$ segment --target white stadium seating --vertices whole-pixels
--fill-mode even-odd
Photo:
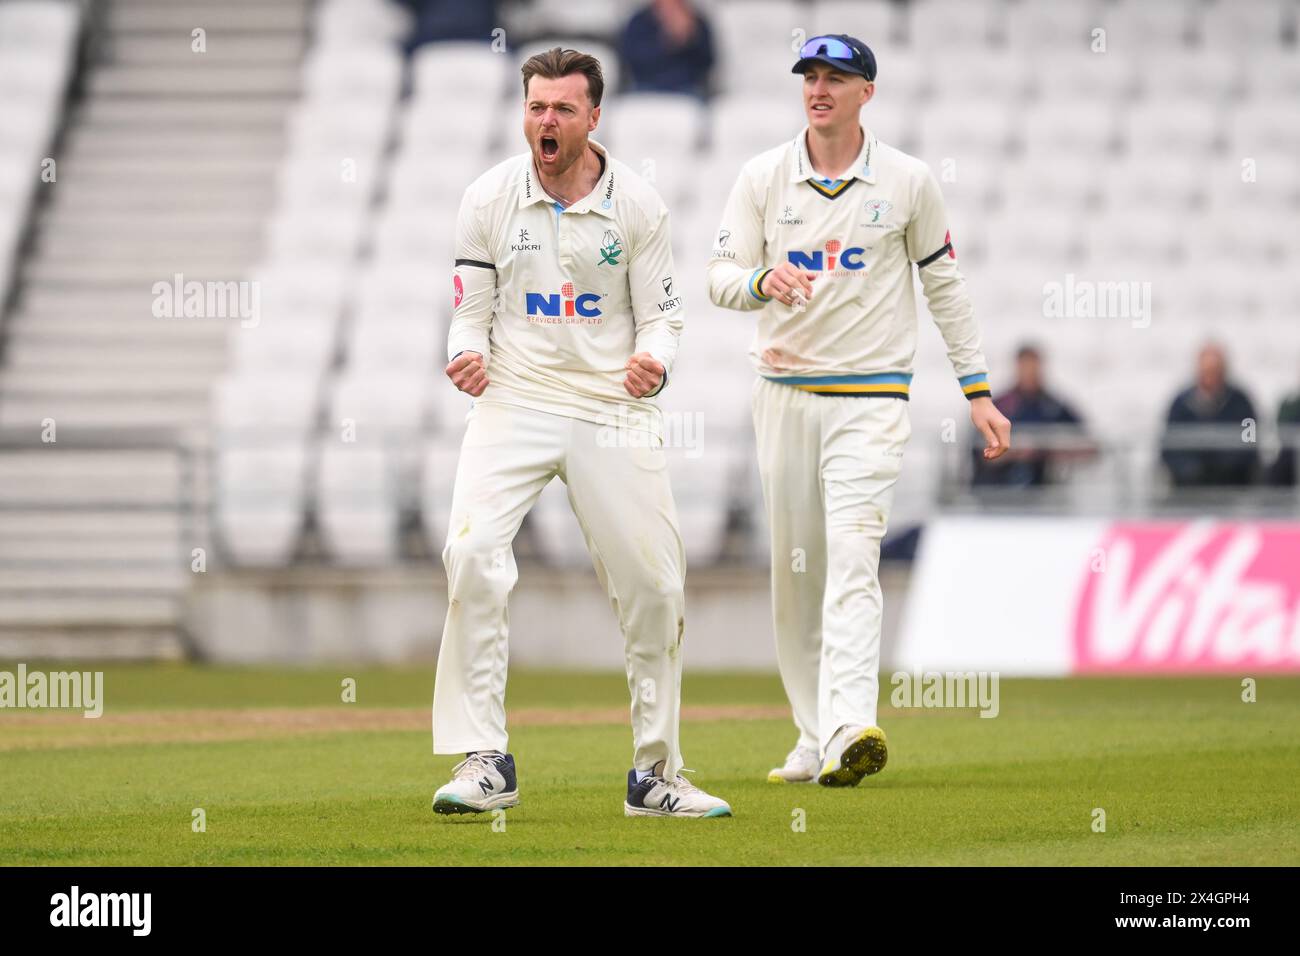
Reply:
[[[285,4],[278,41],[287,54],[194,77],[169,62],[96,64],[71,110],[64,109],[82,6],[53,0],[0,0],[0,303],[11,302],[0,382],[0,425],[21,425],[50,412],[95,430],[152,425],[201,430],[211,449],[211,511],[221,552],[230,562],[279,566],[315,552],[348,567],[409,560],[410,529],[424,530],[423,552],[437,555],[444,545],[459,443],[472,402],[445,379],[455,223],[465,187],[496,163],[525,149],[519,68],[528,56],[561,44],[599,56],[608,82],[596,138],[653,184],[668,205],[686,328],[670,383],[660,400],[685,548],[692,567],[767,548],[753,464],[750,347],[755,315],[720,311],[709,302],[704,266],[741,164],[789,140],[805,125],[799,77],[790,72],[800,41],[822,32],[851,32],[873,45],[881,72],[862,122],[884,141],[921,156],[937,174],[991,363],[995,394],[1009,386],[1014,349],[1030,340],[1044,348],[1050,381],[1104,434],[1157,428],[1175,389],[1189,380],[1194,349],[1210,335],[1231,340],[1234,366],[1269,416],[1283,393],[1300,382],[1300,256],[1290,235],[1300,207],[1300,61],[1294,0],[720,0],[698,4],[711,19],[718,61],[710,97],[630,92],[617,48],[634,0],[540,0],[503,9],[504,37],[427,43],[403,56],[412,13],[393,0],[338,0]],[[257,321],[175,320],[158,335],[143,293],[178,261],[196,278],[252,282]],[[1154,317],[1149,329],[1121,319],[1052,319],[1044,310],[1045,288],[1068,277],[1151,283]],[[916,435],[965,418],[965,406],[917,283],[919,339],[910,407]],[[542,560],[577,568],[591,562],[560,480],[545,489],[528,525]],[[912,442],[894,525],[928,517],[953,452]],[[59,144],[58,188],[45,188],[41,163]]]

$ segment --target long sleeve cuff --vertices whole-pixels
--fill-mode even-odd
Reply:
[[[958,382],[965,396],[969,399],[984,397],[991,397],[991,390],[989,385],[987,373],[981,372],[959,377]]]

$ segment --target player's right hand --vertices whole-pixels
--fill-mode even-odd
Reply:
[[[446,367],[446,373],[454,385],[460,390],[474,397],[480,396],[489,382],[484,366],[482,355],[474,351],[464,351],[457,355]]]
[[[796,266],[789,262],[783,262],[768,273],[761,281],[759,291],[764,294],[793,308],[799,298],[806,302],[811,299],[813,292],[812,282],[817,278],[817,273]]]

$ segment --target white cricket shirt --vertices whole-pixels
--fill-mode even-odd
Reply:
[[[931,313],[942,335],[962,391],[970,398],[989,395],[988,370],[964,280],[957,267],[939,184],[925,163],[879,141],[865,130],[863,148],[845,178],[828,182],[814,171],[807,152],[807,126],[793,140],[747,161],[729,197],[708,267],[709,297],[720,307],[760,311],[750,354],[758,374],[815,393],[908,397],[916,339],[916,313],[912,269],[916,264]],[[796,310],[757,292],[761,278],[782,260],[818,272],[807,307]]]
[[[454,308],[448,343],[448,358],[468,349],[483,354],[489,382],[479,401],[512,404],[602,424],[616,423],[659,431],[660,415],[653,401],[632,399],[624,387],[626,361],[635,353],[646,351],[671,371],[683,322],[682,300],[675,285],[667,209],[654,189],[594,141],[588,143],[604,157],[605,169],[593,192],[565,209],[542,190],[529,152],[511,158],[490,169],[467,188],[460,208],[455,245]]]

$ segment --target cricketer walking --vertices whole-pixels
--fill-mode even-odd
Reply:
[[[758,374],[752,397],[757,452],[771,537],[773,617],[780,671],[799,736],[784,765],[769,772],[771,782],[817,782],[826,786],[853,786],[886,764],[888,743],[877,721],[879,653],[883,605],[878,576],[879,554],[910,428],[907,405],[916,337],[914,265],[976,427],[986,438],[985,458],[996,459],[1010,447],[1010,424],[992,402],[979,333],[953,247],[938,182],[924,162],[881,142],[860,124],[859,113],[875,92],[876,57],[863,42],[845,34],[808,39],[792,72],[802,75],[806,126],[793,140],[747,161],[730,194],[708,266],[709,297],[719,306],[759,313],[750,355]]]

